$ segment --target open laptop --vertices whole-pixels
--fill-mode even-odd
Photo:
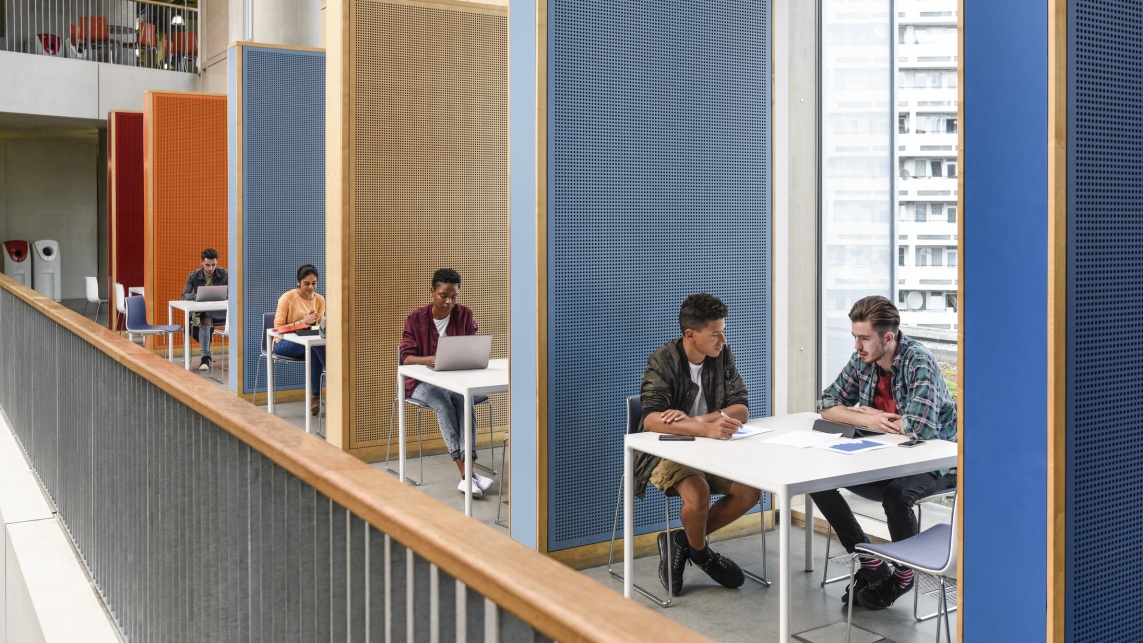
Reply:
[[[444,336],[439,338],[435,359],[435,365],[430,365],[429,368],[438,371],[469,370],[487,368],[489,362],[492,336],[488,335],[471,335],[469,336]]]
[[[201,302],[226,301],[228,296],[228,286],[224,285],[216,286],[201,286],[196,291],[196,301]]]
[[[858,427],[822,419],[814,421],[813,430],[829,433],[841,433],[842,437],[850,439],[875,435],[883,435],[885,432],[873,427]]]

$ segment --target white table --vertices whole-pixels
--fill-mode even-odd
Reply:
[[[145,296],[145,291],[144,287],[140,286],[141,287],[132,287],[128,288],[128,294],[132,295]]]
[[[914,448],[893,447],[852,455],[833,453],[819,449],[767,444],[766,439],[783,432],[811,429],[814,420],[820,417],[814,413],[802,413],[785,416],[751,420],[748,424],[772,427],[775,431],[735,441],[698,438],[694,441],[659,441],[657,433],[647,432],[625,436],[624,469],[624,596],[631,598],[633,578],[633,469],[635,451],[645,452],[706,471],[775,494],[780,508],[779,523],[780,566],[779,581],[779,641],[790,641],[790,501],[793,496],[954,467],[957,463],[957,443],[933,440]],[[813,519],[812,502],[806,497],[806,565],[811,570],[813,561],[812,529]]]
[[[273,352],[273,338],[282,339],[304,346],[305,385],[303,402],[307,401],[312,387],[311,366],[311,348],[326,345],[326,338],[316,334],[300,336],[295,333],[277,333],[271,329],[267,329],[267,372],[268,376],[267,403],[268,412],[273,413],[275,408],[274,397],[274,388],[275,384]],[[312,414],[305,408],[305,429],[307,433],[311,433],[311,422]]]
[[[228,311],[228,300],[202,302],[187,300],[170,300],[168,304],[168,324],[173,324],[173,309],[181,309],[184,314],[183,328],[184,334],[184,366],[187,370],[191,370],[190,347],[190,312]],[[170,347],[169,358],[173,357],[173,343]]]
[[[509,359],[495,359],[490,361],[487,369],[437,372],[425,365],[399,365],[397,373],[397,388],[399,411],[399,478],[406,482],[405,467],[406,454],[405,405],[405,379],[412,378],[464,396],[464,407],[463,450],[465,466],[465,515],[472,516],[472,461],[471,455],[473,397],[477,395],[490,395],[509,391]]]

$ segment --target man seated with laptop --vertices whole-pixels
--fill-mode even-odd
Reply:
[[[457,302],[461,279],[457,271],[450,268],[441,268],[432,275],[429,303],[410,312],[405,322],[399,350],[401,364],[437,366],[438,344],[445,338],[476,335],[478,328],[471,309]],[[405,396],[425,404],[436,414],[443,439],[460,473],[461,479],[457,490],[465,491],[462,445],[465,405],[462,395],[407,377]],[[493,480],[472,471],[473,497],[480,497],[492,484]],[[477,424],[474,412],[471,421],[473,435],[471,441],[473,462],[477,458],[475,450]],[[482,367],[487,367],[489,352],[485,349]],[[441,363],[441,370],[450,365]]]
[[[189,272],[181,299],[189,301],[198,301],[200,288],[214,286],[228,286],[228,274],[226,269],[218,267],[218,252],[212,248],[206,248],[200,254],[201,268]],[[214,324],[225,325],[226,312],[222,310],[192,313],[192,323],[198,330],[190,334],[199,342],[201,360],[199,366],[200,371],[209,370],[211,361],[210,352]],[[212,289],[204,293],[209,297],[206,301],[215,300],[227,300],[225,290],[221,290],[222,296],[218,297],[218,289]]]
[[[713,295],[702,293],[689,296],[680,307],[679,320],[682,335],[656,350],[649,358],[640,389],[642,412],[639,431],[728,440],[748,418],[748,393],[724,334],[728,310],[725,304]],[[674,595],[681,594],[683,572],[689,560],[718,583],[729,588],[741,587],[746,577],[738,565],[706,544],[707,535],[733,522],[759,502],[760,491],[737,482],[643,453],[637,453],[634,467],[636,496],[642,497],[648,481],[669,496],[676,495],[684,500],[680,511],[681,529],[658,534],[659,577],[664,587]],[[711,494],[723,494],[722,498],[711,506]],[[668,557],[668,537],[672,543]],[[671,581],[668,587],[668,567]]]
[[[816,407],[825,420],[886,433],[906,435],[912,440],[957,440],[956,406],[949,392],[936,359],[924,346],[910,339],[899,331],[900,315],[893,303],[883,296],[869,296],[856,302],[849,313],[856,350],[835,381],[824,391]],[[935,471],[873,483],[883,488],[883,503],[892,540],[899,541],[918,534],[919,528],[913,508],[920,499],[956,486],[956,473]],[[874,558],[862,556],[853,589],[848,587],[842,602],[847,604],[850,589],[856,592],[856,603],[870,610],[886,609],[913,586],[913,570],[891,568],[889,564]],[[829,521],[843,546],[852,554],[857,544],[870,542],[838,489],[810,494],[825,519]]]

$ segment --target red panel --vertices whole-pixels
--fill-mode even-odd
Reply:
[[[143,114],[139,112],[114,111],[108,114],[108,138],[109,258],[109,276],[110,306],[109,325],[113,330],[117,324],[113,285],[117,282],[122,283],[125,289],[144,285],[144,209]]]

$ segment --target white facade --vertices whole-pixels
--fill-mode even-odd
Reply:
[[[958,75],[957,1],[953,0],[902,0],[896,3],[896,146],[895,155],[896,180],[893,235],[894,295],[905,325],[947,329],[957,328],[958,286],[957,250],[958,238]]]

